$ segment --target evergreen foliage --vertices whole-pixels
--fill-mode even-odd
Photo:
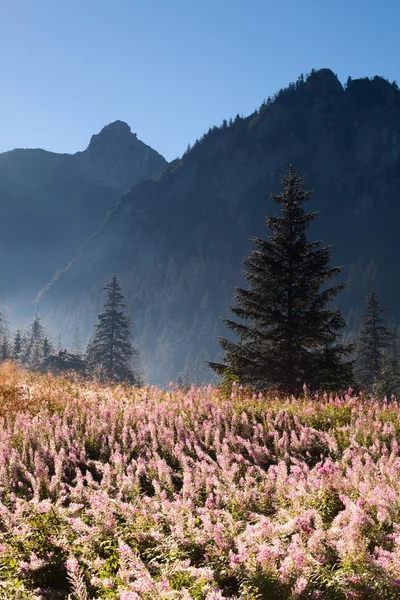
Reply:
[[[43,354],[43,359],[47,359],[53,352],[53,349],[51,341],[49,340],[47,336],[45,336],[43,340],[43,344],[42,348]]]
[[[236,343],[220,337],[219,343],[225,352],[224,363],[208,363],[216,372],[223,375],[227,369],[243,383],[260,388],[275,389],[285,393],[300,394],[304,383],[315,389],[339,389],[352,383],[352,361],[342,361],[351,351],[351,346],[341,345],[338,339],[346,324],[339,309],[329,309],[331,302],[343,288],[345,284],[338,284],[328,288],[325,284],[340,273],[342,267],[330,267],[331,247],[323,247],[321,241],[309,242],[305,233],[316,212],[305,213],[303,204],[310,199],[311,192],[303,189],[303,180],[290,164],[288,171],[282,178],[283,192],[270,195],[282,207],[281,216],[267,216],[267,225],[271,233],[269,240],[257,238],[252,239],[255,246],[250,257],[243,261],[247,269],[245,274],[250,289],[236,288],[235,298],[238,306],[230,307],[231,312],[245,322],[241,323],[225,318],[224,323],[240,338]]]
[[[12,356],[14,360],[19,361],[21,360],[23,351],[23,339],[21,333],[22,332],[18,329],[16,332],[13,343],[13,347]]]
[[[390,398],[393,394],[396,398],[400,398],[400,333],[399,326],[394,326],[389,330],[388,345],[383,356],[382,363],[378,379],[373,386],[372,391],[375,396],[381,398],[385,397]]]
[[[9,333],[8,322],[5,316],[5,311],[3,305],[3,292],[0,288],[0,360],[4,361],[10,358],[10,350]]]
[[[364,315],[361,329],[359,333],[357,345],[357,378],[361,386],[370,391],[378,382],[385,360],[385,352],[389,345],[390,337],[389,332],[384,315],[388,312],[387,309],[382,307],[378,295],[373,288],[366,299],[366,309]]]
[[[81,338],[81,330],[79,326],[75,328],[72,344],[72,352],[77,355],[80,356],[82,355],[82,350],[83,350]]]
[[[8,329],[8,323],[5,315],[4,302],[3,294],[3,290],[0,288],[0,337],[2,337],[7,333]]]
[[[29,328],[25,337],[25,346],[23,354],[23,363],[30,368],[35,369],[40,368],[42,361],[44,357],[45,339],[46,338],[44,328],[41,322],[39,315],[36,315],[33,322]]]
[[[86,375],[86,362],[79,355],[67,352],[66,350],[60,351],[56,354],[51,354],[44,358],[42,362],[41,369],[44,373],[49,371],[55,374],[65,373],[73,371],[82,375]]]
[[[56,351],[59,352],[63,349],[62,346],[63,346],[63,342],[61,334],[61,331],[58,331],[56,342]]]
[[[90,368],[96,372],[101,380],[112,380],[117,382],[128,381],[132,383],[139,383],[139,373],[133,367],[138,358],[138,352],[134,349],[130,340],[130,318],[123,313],[124,304],[122,302],[123,297],[115,274],[111,281],[105,287],[107,294],[107,300],[104,306],[104,311],[99,315],[96,330],[88,345],[87,354],[87,360]]]
[[[4,361],[10,358],[11,354],[10,350],[10,346],[8,338],[5,334],[2,340],[1,346],[0,348],[1,360]]]

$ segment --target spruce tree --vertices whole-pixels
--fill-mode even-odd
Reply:
[[[393,395],[400,399],[400,331],[399,326],[392,326],[388,333],[388,345],[383,354],[382,363],[377,381],[376,381],[372,387],[372,391],[375,396],[379,398],[385,397],[389,398]]]
[[[0,360],[4,361],[7,360],[10,356],[9,331],[8,322],[5,316],[5,313],[3,305],[3,293],[0,288]]]
[[[58,331],[56,342],[56,351],[58,352],[62,351],[63,347],[62,349],[63,343],[61,333],[62,332]]]
[[[219,342],[225,353],[223,363],[208,363],[218,373],[239,378],[242,383],[265,389],[272,389],[291,394],[300,394],[304,383],[315,389],[341,389],[352,382],[352,362],[343,360],[351,351],[351,347],[340,343],[339,336],[346,324],[339,309],[330,309],[330,304],[343,288],[344,283],[329,287],[325,284],[340,273],[342,267],[330,267],[331,247],[322,245],[320,241],[308,241],[306,234],[307,229],[317,213],[304,211],[304,203],[310,199],[311,192],[303,189],[304,182],[290,165],[288,171],[282,178],[283,192],[270,195],[281,207],[281,215],[266,217],[271,236],[266,240],[256,238],[252,240],[255,246],[250,256],[243,261],[247,269],[245,274],[249,289],[236,288],[235,298],[237,305],[229,308],[242,322],[224,319],[225,324],[240,338],[236,343],[221,337]]]
[[[0,287],[0,337],[2,338],[8,334],[8,322],[5,315],[4,303],[3,292],[3,291]]]
[[[42,348],[43,358],[43,359],[47,359],[52,353],[53,355],[53,347],[51,342],[46,335],[43,340]]]
[[[2,341],[0,350],[1,358],[2,361],[5,361],[10,358],[10,347],[8,337],[4,334]]]
[[[43,352],[45,333],[43,325],[41,324],[39,315],[36,315],[33,322],[29,328],[27,334],[24,362],[29,368],[36,369],[40,367],[44,355]]]
[[[117,382],[128,381],[132,383],[138,383],[137,374],[133,372],[132,365],[135,353],[130,340],[130,322],[128,316],[124,315],[123,309],[125,305],[122,302],[123,297],[115,274],[111,281],[105,287],[107,294],[107,300],[104,306],[104,311],[98,315],[98,321],[95,332],[90,341],[87,351],[87,359],[90,367],[98,372],[100,379],[105,380],[112,380]]]
[[[84,357],[88,367],[88,371],[93,374],[96,374],[96,371],[98,371],[98,368],[96,364],[95,351],[95,332],[92,333],[87,342],[85,350]]]
[[[19,361],[20,361],[22,356],[23,350],[23,339],[20,330],[18,329],[15,335],[13,345],[13,350],[12,355],[14,360]]]
[[[368,391],[372,391],[373,386],[378,382],[383,365],[386,350],[389,344],[389,333],[384,315],[389,311],[380,305],[380,300],[374,288],[366,298],[366,308],[363,318],[361,329],[359,333],[357,345],[357,378],[360,384]]]
[[[72,352],[76,355],[81,356],[82,354],[81,330],[79,326],[77,326],[74,332],[74,334],[72,342]]]

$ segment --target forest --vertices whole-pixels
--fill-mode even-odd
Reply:
[[[272,199],[280,206],[281,215],[266,217],[267,239],[251,238],[254,248],[249,256],[243,260],[247,289],[236,287],[235,296],[236,305],[228,308],[241,322],[223,318],[225,325],[238,337],[237,341],[220,337],[219,344],[224,352],[223,363],[208,361],[209,367],[222,377],[222,381],[247,386],[254,390],[273,391],[288,394],[300,394],[304,385],[315,391],[343,391],[350,387],[382,397],[396,396],[400,390],[399,359],[399,326],[388,321],[387,311],[381,304],[377,291],[372,288],[367,297],[360,328],[356,335],[346,335],[346,323],[341,311],[333,303],[346,286],[344,282],[329,287],[328,282],[340,274],[341,267],[331,267],[332,247],[307,239],[309,225],[317,216],[317,211],[306,212],[305,203],[310,200],[312,192],[304,188],[304,180],[291,164],[281,179],[282,190],[280,194],[271,193]],[[145,384],[146,378],[139,349],[132,336],[130,316],[124,313],[123,293],[115,274],[104,288],[106,301],[88,342],[83,344],[79,327],[75,330],[71,349],[63,348],[61,339],[53,340],[47,335],[38,313],[27,328],[10,333],[4,318],[0,316],[1,334],[1,359],[18,363],[33,371],[57,374],[75,373],[102,382],[126,382],[140,386]],[[189,378],[181,376],[176,381],[181,385],[190,386]]]

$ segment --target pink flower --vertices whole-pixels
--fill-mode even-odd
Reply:
[[[306,589],[308,582],[306,578],[305,577],[301,577],[297,579],[297,580],[294,587],[294,593],[298,595],[299,595]]]
[[[170,591],[171,589],[171,587],[169,581],[165,579],[164,579],[160,582],[160,586],[162,590],[166,591]]]
[[[68,571],[73,572],[79,569],[79,564],[75,556],[70,556],[66,561],[66,566]]]
[[[139,595],[136,592],[132,591],[122,591],[119,596],[119,600],[141,600]]]
[[[147,577],[139,576],[131,585],[132,589],[136,591],[136,592],[140,592],[144,593],[153,591],[154,587],[154,585],[152,581]]]
[[[50,500],[48,499],[46,499],[37,504],[36,509],[38,513],[48,513],[52,508],[52,504]]]
[[[257,556],[257,562],[262,566],[267,566],[271,565],[272,562],[276,560],[278,553],[276,548],[268,547],[263,547]]]
[[[222,593],[218,590],[213,590],[209,592],[206,597],[206,600],[225,600],[226,597],[222,595]]]

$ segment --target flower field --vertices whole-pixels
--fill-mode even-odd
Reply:
[[[176,389],[109,387],[25,373],[5,364],[0,369],[0,599],[29,599],[208,600],[237,599],[400,599],[400,407],[396,400],[376,400],[353,396],[286,399],[250,395],[234,387],[231,396],[211,387],[184,391]]]

